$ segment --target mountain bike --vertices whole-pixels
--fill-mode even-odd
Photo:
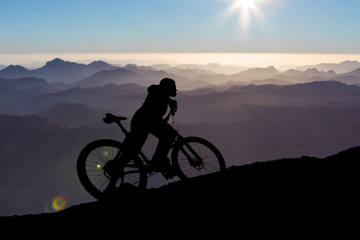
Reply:
[[[227,168],[223,157],[219,150],[210,142],[201,138],[192,136],[188,137],[183,137],[177,132],[177,136],[171,148],[171,163],[175,170],[180,180],[224,170]],[[100,139],[92,142],[86,145],[79,154],[77,162],[77,173],[80,181],[84,188],[95,198],[100,199],[105,196],[106,189],[112,179],[103,169],[107,162],[119,158],[124,149],[122,143],[118,141],[110,139]],[[150,161],[141,150],[137,157],[127,161],[122,165],[121,173],[116,181],[116,186],[119,190],[123,186],[130,186],[138,189],[142,189],[146,188],[149,177],[157,173],[152,170],[150,166]],[[108,124],[116,123],[126,137],[130,134],[120,122],[128,118],[107,113],[103,121]],[[168,179],[166,173],[161,172],[166,179]]]

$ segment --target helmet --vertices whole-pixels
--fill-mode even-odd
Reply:
[[[175,81],[173,79],[169,78],[163,78],[160,82],[160,86],[167,87],[174,87],[175,85]]]
[[[160,82],[160,84],[159,85],[168,92],[169,96],[174,97],[175,97],[177,93],[175,92],[177,92],[176,88],[176,84],[174,80],[170,78],[163,78]]]

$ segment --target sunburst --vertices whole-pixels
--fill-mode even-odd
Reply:
[[[231,2],[225,13],[226,13],[227,18],[228,18],[234,15],[238,15],[239,20],[239,24],[243,29],[247,29],[249,27],[250,23],[251,17],[259,18],[263,16],[263,13],[261,8],[263,4],[268,4],[270,0],[230,0]]]

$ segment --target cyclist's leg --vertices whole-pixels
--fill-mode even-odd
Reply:
[[[177,135],[178,134],[176,130],[171,127],[166,121],[162,121],[154,127],[150,132],[152,134],[159,139],[155,152],[152,159],[156,161],[162,161],[167,159],[167,156],[170,149]]]
[[[135,128],[130,132],[128,136],[124,139],[123,146],[123,151],[119,157],[113,160],[107,162],[103,169],[109,174],[114,177],[118,176],[116,175],[121,175],[121,170],[125,163],[137,156],[145,142],[147,138],[149,133],[147,132],[143,129],[137,129]]]
[[[147,138],[149,133],[148,132],[141,129],[132,129],[128,136],[125,139],[123,143],[124,149],[124,150],[119,160],[122,161],[127,161],[133,158],[139,153]]]
[[[128,161],[132,159],[139,153],[147,138],[149,133],[143,130],[132,129],[128,136],[124,139],[123,146],[124,148],[122,153],[119,158],[112,160],[107,162],[103,169],[108,173],[111,177],[110,181],[105,191],[112,192],[116,187],[117,182],[121,175],[124,168],[124,164]]]

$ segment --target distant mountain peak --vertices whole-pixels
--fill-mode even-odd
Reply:
[[[96,64],[108,64],[106,62],[99,60],[95,61],[94,61],[89,64],[89,65]]]
[[[347,60],[340,63],[341,64],[359,64],[360,62],[359,62],[355,60],[353,61]]]
[[[99,61],[94,61],[87,65],[89,67],[103,68],[107,69],[105,68],[109,68],[111,67],[116,68],[113,65],[109,64],[108,63],[104,61],[98,60]]]
[[[320,73],[320,71],[316,68],[311,67],[313,68],[309,68],[303,73]]]
[[[59,58],[56,58],[51,61],[52,62],[65,62],[65,61]]]
[[[29,70],[22,66],[18,65],[10,65],[6,68],[4,69],[13,70],[25,70],[29,71]]]
[[[360,68],[358,68],[354,70],[343,74],[344,75],[350,75],[359,76],[360,72]]]
[[[46,64],[54,64],[65,63],[65,61],[59,58],[56,58],[52,60],[47,62]]]
[[[70,65],[82,65],[74,62],[65,61],[59,58],[56,58],[52,60],[47,62],[46,63],[44,67],[49,67],[53,68],[58,67]]]
[[[31,71],[27,69],[26,68],[19,65],[11,65],[1,70],[0,71],[0,77],[11,78],[19,78],[23,77],[28,76],[28,75]]]

